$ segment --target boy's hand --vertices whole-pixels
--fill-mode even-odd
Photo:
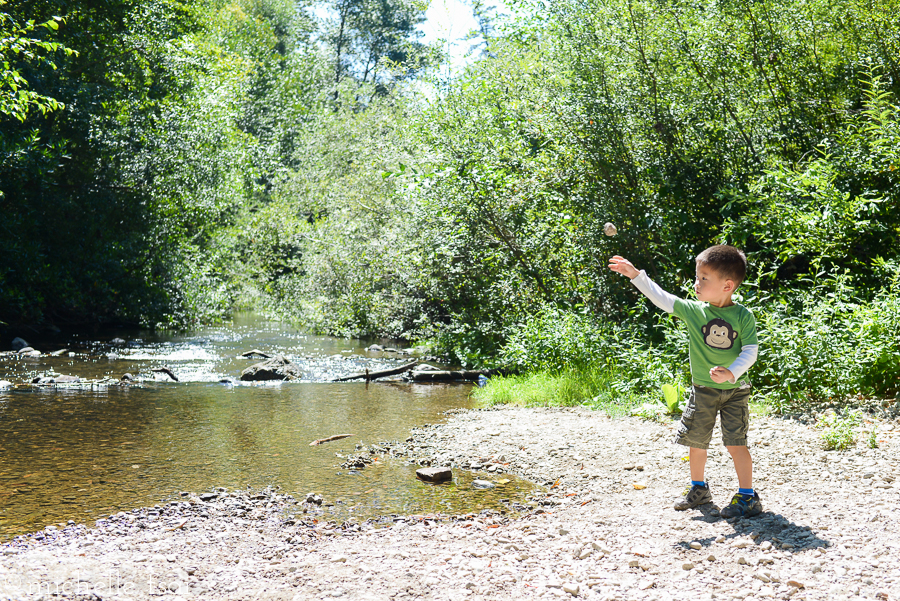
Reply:
[[[717,366],[710,369],[710,376],[713,381],[717,383],[721,383],[732,382],[734,379],[734,375],[729,369]]]
[[[611,270],[633,279],[640,273],[630,261],[620,256],[616,255],[609,259],[609,267]]]

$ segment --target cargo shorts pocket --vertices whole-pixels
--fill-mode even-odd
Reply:
[[[696,402],[694,390],[692,388],[688,401],[682,414],[680,423],[676,433],[676,439],[681,439],[691,429],[696,412]]]
[[[730,400],[720,409],[723,442],[724,446],[746,446],[749,427],[749,410],[748,401],[750,394],[750,389],[742,389],[735,390]]]

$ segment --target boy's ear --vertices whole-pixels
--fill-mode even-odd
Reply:
[[[725,290],[730,291],[728,292],[733,292],[737,289],[737,284],[732,280],[731,279],[727,279],[725,283]]]

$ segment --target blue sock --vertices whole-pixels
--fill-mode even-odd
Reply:
[[[705,481],[691,481],[692,486],[699,486],[703,487],[707,486]]]
[[[753,495],[754,497],[754,489],[752,488],[739,488],[738,491],[739,494],[752,497]]]

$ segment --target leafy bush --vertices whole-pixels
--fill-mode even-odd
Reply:
[[[879,294],[869,303],[859,300],[845,277],[812,282],[809,290],[787,296],[761,294],[753,300],[756,312],[760,344],[759,362],[751,371],[750,376],[764,396],[778,408],[830,401],[842,402],[860,395],[867,398],[885,398],[897,393],[900,370],[900,296],[897,289]]]
[[[861,422],[861,414],[856,411],[847,412],[843,417],[832,411],[828,411],[817,423],[816,427],[822,429],[821,436],[825,450],[848,450],[856,444],[856,434],[854,430]]]
[[[760,344],[759,361],[748,373],[758,395],[776,410],[825,402],[845,402],[860,396],[882,398],[897,394],[900,380],[900,294],[897,287],[879,294],[869,303],[857,299],[847,277],[814,281],[808,290],[783,295],[754,291],[742,300],[756,312]],[[502,365],[518,367],[527,373],[586,374],[600,386],[590,393],[566,401],[602,405],[620,401],[629,406],[646,402],[650,414],[674,413],[672,403],[684,396],[676,393],[690,385],[686,333],[671,317],[658,312],[655,327],[644,332],[630,320],[614,325],[585,314],[546,309],[511,332],[499,355]],[[631,318],[646,319],[647,302],[640,302]],[[534,388],[541,379],[532,379],[530,385]]]
[[[763,287],[771,288],[781,281],[801,289],[805,287],[804,277],[822,273],[837,274],[850,269],[856,286],[862,293],[885,285],[885,262],[897,261],[900,244],[900,109],[881,77],[870,72],[863,82],[863,101],[861,110],[850,115],[832,137],[826,137],[800,162],[780,162],[754,181],[746,194],[731,193],[732,201],[722,210],[735,215],[726,225],[724,237],[746,250]]]
[[[878,448],[877,432],[877,428],[874,424],[868,435],[867,440],[867,446],[872,449]]]
[[[678,415],[684,412],[685,401],[685,390],[683,386],[679,385],[664,384],[662,388],[665,406],[669,415]]]

